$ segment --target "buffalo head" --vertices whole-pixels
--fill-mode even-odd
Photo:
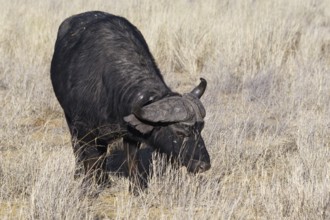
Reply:
[[[201,132],[204,126],[205,109],[199,99],[203,94],[206,88],[207,82],[201,77],[201,83],[189,93],[179,96],[170,96],[134,110],[132,114],[123,119],[132,127],[137,130],[145,136],[148,143],[156,148],[160,152],[173,156],[181,165],[186,166],[188,171],[194,173],[207,171],[211,166],[210,163],[210,158],[202,137]]]

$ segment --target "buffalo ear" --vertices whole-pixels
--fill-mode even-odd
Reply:
[[[207,85],[207,81],[203,78],[200,78],[201,81],[199,85],[193,89],[190,93],[194,95],[195,97],[200,98],[201,98],[201,97],[204,93],[206,89]]]
[[[146,121],[154,123],[165,123],[185,121],[191,117],[191,110],[185,105],[183,100],[182,97],[176,96],[172,96],[174,97],[168,97],[155,102],[138,109],[136,109],[133,113],[137,118]]]
[[[129,116],[124,117],[124,121],[128,123],[129,125],[133,127],[137,130],[143,134],[145,134],[150,133],[153,129],[154,127],[150,125],[144,123],[137,118],[136,118],[134,114],[127,115]]]

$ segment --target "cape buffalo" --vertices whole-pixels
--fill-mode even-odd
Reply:
[[[51,80],[55,94],[63,110],[72,138],[72,143],[78,167],[82,167],[86,175],[96,177],[99,184],[107,181],[107,174],[105,170],[105,158],[107,151],[107,146],[118,138],[122,138],[126,155],[131,186],[134,192],[139,189],[147,187],[146,174],[138,170],[139,159],[137,152],[141,143],[151,146],[152,148],[173,158],[190,172],[196,173],[205,171],[210,168],[210,158],[201,135],[204,124],[205,110],[199,98],[203,95],[207,84],[205,80],[201,78],[200,84],[189,93],[182,95],[174,92],[166,85],[143,36],[138,29],[125,18],[98,11],[93,11],[72,16],[63,21],[59,28],[51,65]]]

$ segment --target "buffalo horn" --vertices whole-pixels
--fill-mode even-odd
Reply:
[[[184,121],[190,118],[191,114],[190,110],[186,107],[182,98],[178,96],[172,96],[174,97],[169,97],[162,99],[150,104],[143,107],[139,109],[135,109],[133,113],[138,118],[142,120],[155,123],[159,122],[163,123]]]
[[[192,90],[191,93],[192,94],[197,97],[200,98],[204,93],[207,85],[207,81],[203,78],[200,78],[201,81],[199,85]]]

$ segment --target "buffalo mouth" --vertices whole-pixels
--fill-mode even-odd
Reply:
[[[210,163],[198,160],[192,160],[194,159],[190,160],[188,165],[187,167],[187,171],[193,173],[201,173],[206,171],[210,169],[211,168],[211,164]]]

